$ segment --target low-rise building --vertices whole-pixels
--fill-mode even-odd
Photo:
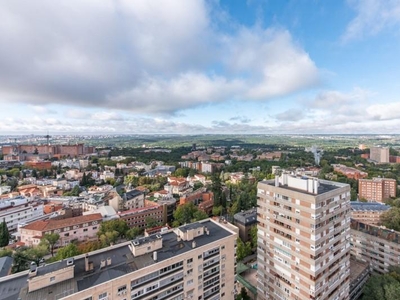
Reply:
[[[400,233],[382,226],[378,226],[364,223],[356,220],[351,220],[351,254],[357,259],[369,263],[370,267],[376,272],[381,273],[385,273],[389,271],[389,266],[400,264]]]
[[[163,206],[153,202],[153,205],[135,209],[133,209],[121,212],[118,213],[119,217],[127,222],[128,226],[132,228],[135,227],[143,228],[144,229],[147,225],[147,221],[149,217],[155,221],[160,224],[166,224],[167,220],[166,213]]]
[[[59,220],[48,219],[50,220],[40,220],[26,225],[20,228],[21,242],[28,246],[34,246],[38,245],[45,234],[57,233],[61,236],[56,246],[63,246],[68,244],[73,241],[85,241],[91,238],[95,238],[97,234],[100,224],[102,221],[102,215],[98,213]]]
[[[351,179],[362,179],[367,177],[368,175],[368,173],[361,171],[355,168],[344,166],[346,165],[337,164],[333,164],[334,171],[342,174],[348,178]]]
[[[351,218],[364,223],[371,224],[379,225],[380,221],[380,217],[382,213],[383,213],[391,208],[390,206],[375,202],[367,202],[351,201]]]
[[[0,220],[5,220],[5,221],[10,232],[16,231],[19,223],[25,223],[33,221],[40,218],[44,215],[43,208],[43,204],[36,202],[29,202],[24,196],[18,196],[13,198],[8,199],[4,199],[0,201]]]
[[[123,196],[119,195],[115,189],[114,189],[107,193],[106,197],[108,204],[113,207],[116,212],[121,211],[142,208],[145,206],[145,196],[144,192],[134,189],[127,192],[122,195]]]
[[[362,294],[363,288],[365,284],[368,280],[370,276],[370,271],[369,264],[365,262],[357,260],[355,258],[351,256],[350,259],[350,287],[349,292],[350,300],[358,300]]]
[[[251,238],[250,231],[253,226],[257,226],[257,210],[258,209],[254,208],[249,210],[240,212],[235,214],[234,217],[234,222],[235,226],[237,226],[239,230],[239,236],[243,242],[251,241]]]

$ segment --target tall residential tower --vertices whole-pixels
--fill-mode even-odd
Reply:
[[[350,185],[307,177],[301,177],[284,173],[273,180],[261,181],[258,186],[258,299],[298,300],[303,299],[336,300],[349,298],[350,254]]]

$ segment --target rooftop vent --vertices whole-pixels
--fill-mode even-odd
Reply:
[[[74,264],[74,258],[68,258],[67,261],[67,266],[70,266]]]

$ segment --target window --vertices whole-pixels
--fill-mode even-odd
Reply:
[[[51,276],[53,277],[50,277],[50,282],[54,282],[55,280],[55,276]]]
[[[127,286],[125,285],[120,287],[119,287],[117,291],[118,291],[118,293],[126,290],[127,288]]]
[[[193,262],[193,258],[191,258],[187,260],[187,262],[188,264]]]
[[[100,294],[98,297],[99,300],[104,299],[108,298],[107,297],[107,292],[103,292],[105,293]]]
[[[89,230],[87,229],[83,229],[83,232],[87,232]]]

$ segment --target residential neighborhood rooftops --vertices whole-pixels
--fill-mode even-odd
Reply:
[[[25,229],[39,231],[49,231],[74,225],[90,222],[102,220],[102,216],[99,212],[94,214],[86,215],[70,218],[58,220],[51,220],[53,219],[45,220],[40,220],[29,224],[24,226],[23,228]]]
[[[354,211],[385,211],[391,208],[389,205],[385,205],[377,202],[364,202],[356,201],[352,201],[350,202],[351,206],[351,210]]]
[[[157,252],[157,260],[154,260],[153,251],[142,255],[135,256],[130,248],[134,241],[130,241],[125,243],[116,245],[89,253],[74,257],[74,260],[64,260],[38,267],[36,275],[28,280],[28,272],[22,272],[19,276],[17,275],[0,280],[0,290],[1,300],[5,294],[10,299],[15,299],[20,298],[21,300],[30,299],[30,300],[55,299],[61,295],[64,297],[103,283],[113,279],[145,268],[157,263],[192,250],[193,246],[192,241],[186,241],[182,239],[177,239],[177,234],[172,230],[165,233],[153,235],[139,240],[144,243],[150,239],[162,240],[162,247]],[[235,233],[223,225],[213,220],[205,220],[197,223],[184,226],[180,228],[195,228],[201,226],[208,228],[208,234],[199,235],[194,238],[197,248],[230,236]],[[33,279],[37,280],[42,277],[50,276],[52,272],[63,269],[68,270],[68,267],[73,273],[73,277],[57,283],[35,290],[29,291],[29,280]],[[86,266],[90,263],[92,269],[88,270]]]

